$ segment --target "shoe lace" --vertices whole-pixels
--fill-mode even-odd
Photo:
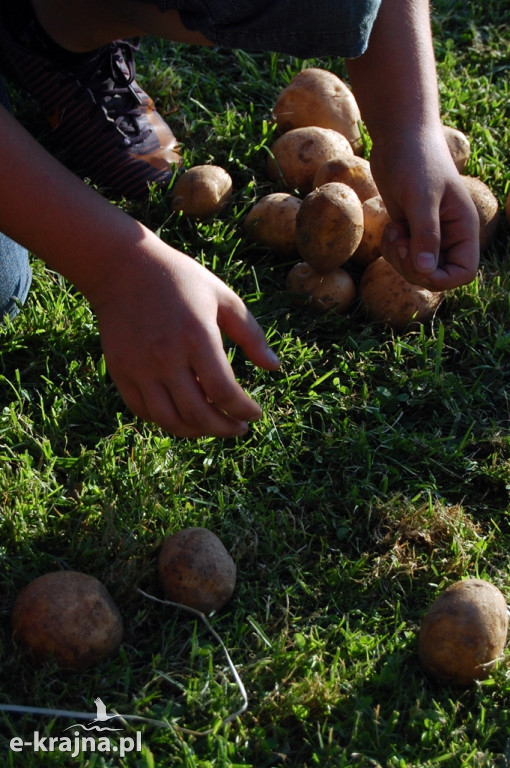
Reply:
[[[139,41],[117,40],[99,49],[75,75],[91,95],[94,102],[104,112],[106,119],[114,124],[126,145],[142,142],[151,132],[151,128],[147,125],[147,120],[140,124],[142,100],[133,85],[135,78],[134,52],[139,49]]]

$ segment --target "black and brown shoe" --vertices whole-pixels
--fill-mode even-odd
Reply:
[[[144,199],[150,186],[167,187],[181,162],[178,143],[172,131],[156,110],[153,101],[135,81],[134,42],[116,41],[89,54],[80,54],[70,66],[43,55],[32,46],[30,23],[17,40],[10,34],[0,14],[0,70],[18,86],[29,93],[38,104],[49,123],[51,143],[67,165],[76,173],[107,191],[132,199]]]

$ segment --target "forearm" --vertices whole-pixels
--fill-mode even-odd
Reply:
[[[408,129],[426,128],[439,123],[439,104],[434,52],[430,30],[429,5],[428,0],[383,0],[374,26],[367,51],[361,57],[347,61],[350,79],[364,120],[374,143],[390,141],[395,134]]]
[[[0,230],[23,245],[74,284],[89,300],[93,300],[102,285],[106,285],[120,265],[127,269],[137,249],[150,234],[143,226],[113,205],[71,173],[40,146],[7,111],[0,107]]]

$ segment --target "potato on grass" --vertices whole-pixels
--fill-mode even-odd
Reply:
[[[279,129],[283,132],[296,128],[312,125],[333,129],[346,136],[355,151],[359,150],[362,144],[359,124],[361,119],[359,108],[352,92],[346,83],[333,73],[322,68],[309,68],[298,73],[280,93],[273,109],[273,115]]]
[[[499,221],[499,204],[497,199],[488,186],[480,178],[463,175],[461,177],[475,205],[479,216],[480,226],[480,250],[484,251],[490,246],[496,233]]]
[[[233,594],[236,580],[236,565],[220,539],[207,528],[195,527],[180,530],[165,539],[158,560],[158,572],[165,595],[171,601],[185,605],[207,614],[223,607]]]
[[[360,283],[360,293],[361,301],[370,319],[375,321],[384,323],[396,330],[402,330],[415,323],[423,323],[431,319],[444,297],[444,292],[432,292],[417,285],[411,284],[394,269],[383,257],[380,257],[366,267]]]
[[[56,571],[41,576],[28,584],[17,597],[12,614],[13,636],[18,643],[30,651],[37,661],[54,661],[62,667],[77,670],[91,665],[112,654],[120,645],[123,635],[123,621],[119,611],[109,593],[102,583],[92,576],[77,571]]]
[[[255,203],[246,216],[243,222],[243,229],[254,241],[269,248],[278,255],[291,256],[297,254],[297,248],[295,239],[296,221],[297,213],[302,201],[289,193],[277,192],[263,196]]]
[[[366,200],[362,203],[364,225],[363,234],[359,245],[352,257],[353,262],[361,266],[366,266],[381,256],[381,243],[386,226],[391,220],[381,196],[377,195]]]
[[[308,193],[313,187],[313,179],[319,167],[328,160],[340,154],[348,153],[353,154],[349,141],[341,134],[334,130],[315,126],[292,129],[276,139],[271,148],[271,154],[267,161],[267,175],[273,181],[283,181],[287,188],[295,189],[304,194]]]
[[[363,211],[361,201],[351,187],[337,182],[331,182],[314,190],[305,197],[299,209],[296,219],[296,242],[300,257],[319,273],[325,273],[339,267],[349,259],[359,245],[363,232]]]
[[[325,274],[317,273],[307,262],[300,262],[293,267],[288,274],[286,284],[294,304],[298,306],[306,306],[317,312],[324,312],[332,309],[338,313],[344,313],[352,304],[356,296],[356,287],[353,279],[345,269],[337,268]]]
[[[330,182],[337,182],[344,183],[351,187],[356,193],[362,202],[379,194],[378,190],[372,175],[369,161],[364,158],[348,153],[342,155],[327,161],[320,167],[315,175],[312,187],[316,188]]]
[[[495,663],[502,655],[506,644],[508,627],[508,615],[505,597],[495,585],[480,579],[469,579],[453,584],[433,603],[424,617],[419,634],[419,660],[426,674],[440,683],[465,686],[488,677]]]
[[[465,169],[471,152],[470,142],[463,132],[453,127],[444,125],[443,128],[444,134],[453,160],[459,172],[462,173]]]
[[[233,186],[232,178],[226,170],[219,166],[213,165],[197,165],[187,170],[178,178],[173,187],[171,201],[172,211],[181,212],[184,217],[188,218],[205,219],[221,211],[231,197]]]

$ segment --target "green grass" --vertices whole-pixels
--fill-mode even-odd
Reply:
[[[245,768],[341,766],[488,766],[510,765],[510,680],[503,664],[490,679],[467,690],[435,686],[421,673],[416,653],[420,619],[435,596],[454,580],[476,576],[487,578],[509,595],[510,381],[510,325],[509,230],[503,223],[491,249],[484,256],[476,282],[450,293],[431,326],[398,335],[381,326],[367,324],[358,305],[346,316],[317,316],[290,307],[282,287],[290,265],[242,238],[241,217],[259,196],[271,190],[263,169],[274,130],[270,115],[276,95],[298,69],[313,63],[345,75],[343,62],[170,46],[147,40],[139,56],[139,77],[184,144],[187,163],[214,162],[228,169],[236,184],[232,204],[219,220],[193,224],[169,215],[166,197],[155,193],[149,205],[125,207],[168,240],[196,257],[237,290],[263,326],[283,365],[277,374],[258,371],[235,349],[229,349],[239,379],[261,404],[265,414],[244,439],[181,441],[136,420],[125,410],[105,371],[94,318],[83,298],[37,261],[30,301],[15,323],[0,329],[0,585],[0,701],[36,707],[92,711],[97,695],[118,712],[169,721],[171,729],[132,724],[125,733],[142,732],[143,752],[135,755],[11,753],[8,742],[14,735],[29,739],[34,730],[60,738],[69,722],[61,718],[0,714],[0,748],[4,765],[153,768]],[[479,4],[438,0],[433,14],[443,120],[462,129],[473,143],[468,172],[485,180],[503,205],[510,187],[510,14],[504,0]],[[61,567],[93,573],[106,584],[125,617],[126,631],[121,651],[109,661],[79,673],[63,673],[50,664],[34,667],[11,639],[10,614],[16,594],[31,578]],[[242,701],[221,649],[201,620],[145,599],[136,588],[160,595],[154,569],[159,545],[166,534],[192,524],[207,526],[220,536],[238,564],[235,596],[211,622],[227,647],[248,693],[248,710],[225,727],[221,723]],[[202,737],[178,729],[214,730]]]

